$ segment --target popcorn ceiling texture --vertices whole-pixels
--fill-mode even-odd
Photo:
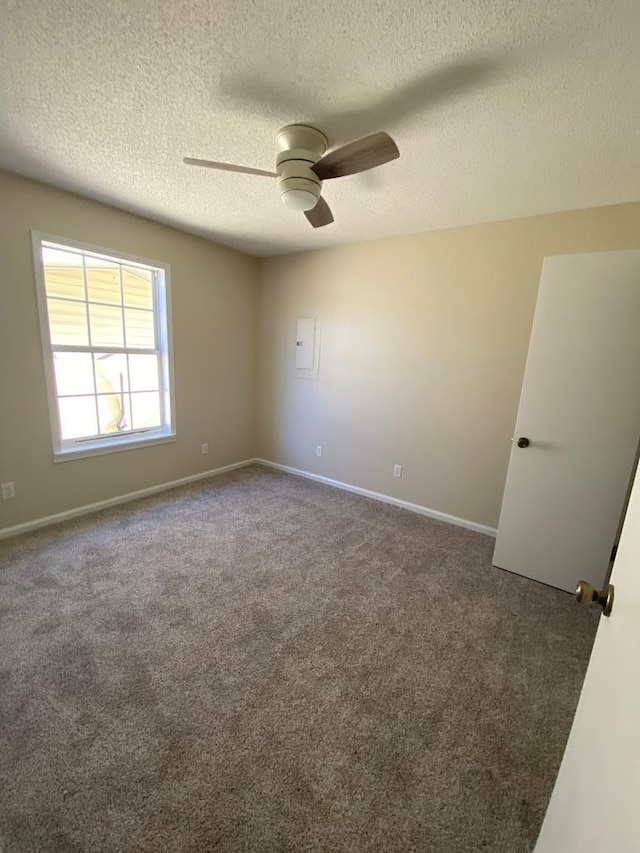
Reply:
[[[0,167],[96,198],[261,256],[386,236],[556,211],[632,201],[640,199],[640,173],[635,156],[640,142],[640,75],[637,57],[640,5],[633,0],[610,3],[599,0],[436,0],[294,2],[175,0],[113,0],[107,3],[90,0],[0,0]],[[294,120],[319,124],[334,145],[380,128],[392,132],[400,147],[402,158],[373,173],[327,182],[324,192],[336,215],[335,225],[313,232],[302,215],[284,209],[272,180],[184,167],[183,155],[273,168],[276,130]]]

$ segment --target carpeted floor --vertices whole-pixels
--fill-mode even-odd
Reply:
[[[570,596],[491,567],[493,539],[301,479],[254,467],[0,543],[0,850],[4,853],[36,851],[226,851],[360,853],[529,851],[534,844],[559,765],[595,633],[596,619]]]

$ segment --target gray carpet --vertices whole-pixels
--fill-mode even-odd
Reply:
[[[0,543],[0,850],[4,853],[35,851],[305,851],[397,853],[411,851],[529,851],[535,841],[563,751],[595,632],[596,620],[570,596],[491,567],[492,539],[285,474],[254,467]]]

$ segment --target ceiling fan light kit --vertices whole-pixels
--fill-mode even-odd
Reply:
[[[206,167],[215,169],[276,178],[282,202],[289,209],[304,212],[307,219],[314,228],[325,226],[334,221],[330,208],[321,195],[322,184],[324,180],[358,173],[376,167],[400,156],[396,144],[387,133],[379,132],[336,149],[325,156],[328,146],[328,140],[322,132],[308,125],[294,124],[283,128],[276,134],[277,156],[275,173],[241,166],[191,158],[183,158],[186,164]]]
[[[321,181],[311,168],[324,154],[328,146],[328,142],[324,134],[314,128],[302,125],[291,125],[280,130],[276,136],[276,142],[278,149],[276,164],[278,179],[278,186],[282,202],[288,208],[300,211],[312,210],[317,204],[321,190]]]

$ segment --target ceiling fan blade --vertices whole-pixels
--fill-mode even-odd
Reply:
[[[399,157],[399,152],[395,143],[387,133],[379,132],[347,144],[327,154],[310,167],[320,180],[325,180],[358,173],[374,168]]]
[[[185,164],[199,166],[218,170],[269,177],[277,177],[277,173],[253,168],[217,162],[186,157],[182,159]]]
[[[310,224],[315,228],[322,227],[331,223],[335,220],[329,206],[322,196],[320,196],[316,205],[312,210],[305,211],[305,215]]]

